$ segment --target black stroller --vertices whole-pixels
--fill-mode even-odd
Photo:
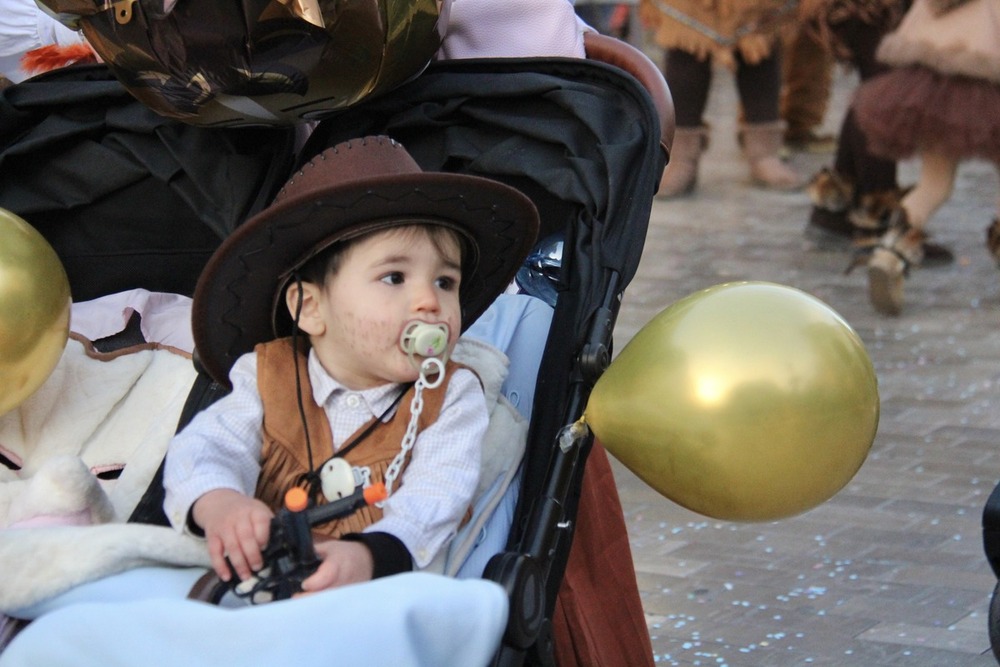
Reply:
[[[588,35],[588,60],[554,59],[469,60],[437,63],[402,88],[325,119],[313,132],[303,154],[311,155],[348,138],[385,133],[406,146],[423,169],[468,173],[497,179],[522,190],[536,202],[544,227],[540,236],[561,232],[565,237],[561,268],[552,276],[558,297],[538,377],[518,503],[505,551],[493,557],[483,576],[501,583],[510,594],[510,619],[495,665],[651,664],[652,658],[619,503],[605,453],[587,437],[560,447],[556,436],[583,413],[591,388],[611,359],[613,328],[621,299],[640,259],[652,201],[672,138],[673,118],[669,93],[656,67],[635,50],[613,39]],[[190,221],[197,231],[175,237],[190,240],[189,273],[166,269],[150,276],[141,254],[142,238],[119,253],[127,263],[93,262],[81,266],[74,256],[82,226],[63,224],[66,208],[86,219],[86,207],[61,203],[46,212],[43,192],[24,181],[15,185],[4,176],[0,204],[39,226],[67,263],[75,299],[88,298],[133,286],[184,293],[195,281],[194,267],[228,231],[266,202],[247,196],[232,205],[226,219]],[[227,154],[253,155],[259,160],[253,181],[262,192],[284,181],[287,163],[290,134],[283,130],[196,130],[200,141],[215,133],[226,138]],[[158,475],[133,511],[131,521],[166,524]],[[180,424],[221,395],[222,389],[201,372],[192,390]],[[0,136],[0,169],[9,175],[28,154],[20,140],[29,132],[17,131]],[[4,112],[24,119],[24,95],[14,94]],[[77,75],[67,71],[20,86],[26,89]],[[92,67],[89,76],[112,92],[117,85]],[[200,217],[200,202],[179,198]]]

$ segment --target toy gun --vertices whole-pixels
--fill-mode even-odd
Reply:
[[[285,507],[279,511],[271,521],[269,541],[262,551],[264,566],[249,579],[240,582],[235,574],[230,581],[233,592],[239,597],[248,599],[253,604],[286,599],[301,591],[301,583],[316,570],[320,563],[314,548],[311,528],[351,514],[363,507],[385,499],[387,495],[384,484],[378,483],[367,487],[357,486],[352,494],[331,502],[309,508],[309,496],[303,488],[294,487],[285,494]]]

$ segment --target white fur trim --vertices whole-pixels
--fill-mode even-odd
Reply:
[[[452,355],[455,360],[475,370],[483,383],[490,420],[484,439],[480,478],[474,501],[474,515],[459,531],[446,551],[442,551],[426,570],[451,575],[456,573],[472,549],[479,534],[503,496],[517,472],[525,448],[528,426],[527,420],[499,393],[506,377],[509,360],[499,349],[477,339],[462,338]]]
[[[196,373],[189,357],[167,348],[137,347],[116,355],[95,355],[87,342],[71,338],[57,367],[40,389],[16,409],[0,417],[0,441],[23,464],[19,472],[0,467],[0,527],[44,517],[50,523],[79,521],[81,513],[89,513],[88,522],[103,525],[42,527],[0,530],[0,612],[36,603],[84,582],[135,567],[156,563],[208,566],[204,542],[178,535],[170,528],[106,522],[126,519],[148,486],[167,449]],[[118,480],[97,480],[92,471],[125,465]]]
[[[60,594],[80,584],[137,567],[159,564],[210,567],[210,562],[204,541],[180,534],[170,528],[150,525],[114,523],[90,526],[15,529],[0,530],[0,612],[6,613],[32,605]]]

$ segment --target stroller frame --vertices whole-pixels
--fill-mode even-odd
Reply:
[[[472,173],[518,186],[536,202],[543,218],[543,233],[561,232],[566,236],[559,296],[539,372],[518,501],[506,549],[492,558],[483,576],[501,583],[510,601],[508,627],[494,660],[494,665],[555,665],[556,639],[552,619],[578,527],[594,509],[617,512],[619,536],[625,533],[616,491],[607,488],[606,508],[582,507],[581,492],[587,461],[595,445],[592,434],[561,437],[584,413],[590,392],[613,355],[612,333],[623,294],[638,266],[653,198],[672,143],[674,123],[671,95],[657,67],[636,49],[611,38],[587,34],[587,59],[483,59],[435,63],[411,82],[393,92],[334,115],[319,124],[302,154],[307,156],[339,141],[369,134],[388,134],[404,145],[423,169]],[[226,392],[200,371],[180,419],[179,428]],[[128,520],[164,525],[161,468]],[[444,132],[430,132],[445,116],[451,124]],[[552,176],[552,163],[562,163],[558,179]],[[432,106],[437,114],[420,118]]]
[[[591,33],[586,36],[587,59],[489,59],[436,63],[416,80],[391,94],[332,117],[315,130],[308,155],[352,136],[386,133],[405,145],[423,169],[464,172],[493,178],[521,188],[537,202],[544,222],[540,237],[553,230],[552,217],[560,219],[567,237],[563,253],[564,269],[580,280],[562,284],[539,373],[520,495],[506,550],[490,560],[483,577],[499,582],[507,590],[511,609],[506,633],[494,665],[555,664],[551,619],[572,547],[585,465],[594,442],[591,434],[565,438],[565,429],[581,417],[595,382],[611,361],[612,333],[623,293],[638,265],[654,195],[672,143],[674,126],[672,98],[660,71],[639,50],[612,38]],[[607,161],[599,166],[609,198],[605,201],[582,200],[564,210],[552,206],[551,192],[545,192],[544,178],[515,163],[520,144],[508,148],[506,138],[472,136],[462,124],[470,119],[518,133],[541,145],[559,140],[535,135],[531,121],[520,127],[504,111],[518,111],[522,101],[541,121],[581,125],[558,137],[598,130],[592,138],[557,145],[563,159]],[[529,95],[541,94],[555,98],[572,94],[558,89],[557,80],[579,82],[610,93],[619,122],[634,122],[630,148],[618,147],[596,156],[587,140],[602,141],[608,128],[586,127],[589,120],[558,116],[557,104],[530,106]],[[490,104],[468,101],[441,103],[441,95],[452,101],[466,89],[461,80],[484,81],[505,95],[507,79],[518,80],[531,72],[526,97],[499,102],[502,111],[491,118]],[[430,128],[446,119],[458,126],[451,141],[426,138],[423,114]],[[616,495],[608,500],[608,510],[621,512]],[[440,116],[423,108],[441,104]],[[466,143],[476,143],[476,149],[464,152]]]

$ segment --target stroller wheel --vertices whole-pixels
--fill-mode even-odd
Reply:
[[[1000,583],[998,583],[994,589],[990,603],[988,615],[988,632],[993,655],[996,660],[1000,665]]]

